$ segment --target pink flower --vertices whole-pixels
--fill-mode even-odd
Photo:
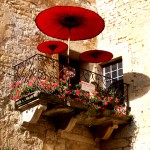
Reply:
[[[108,104],[108,102],[104,102],[104,105],[107,106]]]
[[[20,84],[19,80],[18,82],[17,80],[15,88],[18,88]]]
[[[114,115],[115,116],[117,116],[116,112]]]
[[[65,98],[66,97],[65,94],[62,94],[61,98]]]
[[[79,89],[75,90],[76,95],[79,96],[80,95],[80,91],[78,90]]]
[[[95,91],[95,95],[99,94],[97,93],[99,92]]]
[[[32,78],[28,81],[31,82],[35,82],[36,80],[36,78]]]
[[[16,97],[12,97],[12,100],[16,100]]]
[[[115,101],[117,104],[119,101],[119,99],[117,97]]]
[[[24,83],[26,81],[22,80],[21,83]]]
[[[113,98],[115,97],[111,96],[111,100],[115,99]]]
[[[46,83],[48,81],[45,80],[41,80],[40,83],[42,85]]]
[[[13,88],[14,86],[14,84],[12,84],[8,87]]]
[[[61,81],[65,84],[66,82],[66,80]]]
[[[69,69],[65,68],[67,67],[63,68],[64,73]]]
[[[45,88],[48,90],[50,90],[51,86],[49,85]]]
[[[93,93],[91,94],[94,94],[96,92],[93,90],[89,92]]]
[[[111,101],[111,97],[108,97],[108,101]]]
[[[80,84],[81,85],[82,85],[82,81],[78,83]]]
[[[19,89],[18,91],[17,89],[16,94],[19,95],[20,93]]]
[[[72,93],[69,91],[66,93],[69,95]]]
[[[66,75],[63,75],[64,80],[66,77]]]
[[[54,88],[55,88],[59,85],[57,83],[53,83]]]
[[[99,106],[98,105],[98,109],[101,109],[103,107]]]
[[[29,87],[33,85],[33,83],[31,82],[29,83],[28,84]]]
[[[78,101],[79,101],[79,98],[76,98],[73,100]]]
[[[86,104],[86,100],[82,100],[82,103],[85,104]]]
[[[15,99],[19,99],[20,97],[21,96],[16,96]]]
[[[88,93],[86,93],[86,97],[89,98],[90,96],[90,94]]]
[[[98,100],[102,100],[102,98],[98,96]]]
[[[115,105],[115,109],[116,109],[120,106],[117,105]]]
[[[92,104],[90,105],[94,107],[96,105],[94,103],[90,103]]]

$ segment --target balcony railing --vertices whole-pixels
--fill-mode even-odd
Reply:
[[[15,82],[20,81],[28,82],[31,78],[36,78],[37,82],[42,79],[49,79],[49,81],[53,82],[58,80],[59,76],[58,71],[59,73],[59,64],[57,60],[53,59],[43,55],[37,54],[20,63],[14,66],[14,80]]]
[[[104,130],[103,126],[107,127],[105,129],[104,135],[100,136],[95,136],[95,140],[104,139],[108,139],[111,135],[114,129],[117,129],[119,124],[126,124],[131,118],[128,114],[129,110],[128,95],[128,85],[121,81],[117,81],[99,74],[81,68],[76,70],[76,75],[73,79],[66,75],[69,68],[73,66],[66,66],[67,63],[61,63],[59,61],[43,55],[37,54],[14,66],[14,83],[11,85],[12,89],[12,99],[15,100],[15,108],[23,113],[22,118],[23,122],[37,123],[37,121],[40,117],[42,115],[52,119],[51,121],[56,125],[56,128],[63,129],[61,134],[70,132],[76,124],[81,124],[90,127],[92,126],[95,127],[99,126],[99,129]],[[112,84],[106,86],[106,82],[108,81]],[[87,90],[85,85],[88,86]],[[64,124],[66,125],[64,130]],[[97,134],[99,131],[96,130]]]
[[[129,85],[123,82],[123,80],[116,81],[116,79],[109,78],[100,74],[84,69],[80,68],[80,79],[81,79],[86,82],[90,82],[94,84],[96,85],[94,86],[100,86],[112,91],[114,91],[117,95],[118,97],[122,99],[122,103],[126,103],[128,106],[128,87]],[[111,83],[108,85],[106,85],[107,80],[108,81]]]
[[[25,83],[29,85],[25,92],[21,95],[23,95],[31,93],[35,91],[40,91],[44,93],[46,91],[47,94],[48,89],[42,88],[39,86],[42,82],[46,80],[47,83],[55,83],[59,84],[60,80],[61,77],[62,79],[62,74],[60,73],[63,67],[68,67],[63,64],[59,63],[59,61],[51,58],[44,55],[38,54],[35,55],[20,63],[14,66],[14,82],[15,84],[11,87],[13,87],[12,94],[16,93],[14,100],[16,100],[16,106],[19,107],[25,105],[35,99],[31,98],[27,100],[21,99],[20,94],[20,88],[26,88],[22,85]],[[115,80],[111,79],[99,74],[81,68],[79,69],[77,75],[79,80],[74,81],[72,89],[75,89],[75,85],[79,83],[79,81],[83,81],[85,82],[94,84],[96,88],[101,87],[115,93],[115,96],[120,99],[120,105],[125,106],[126,108],[126,112],[128,113],[128,85],[122,82],[116,82]],[[105,84],[107,80],[111,80],[111,83],[114,83],[108,87],[107,88]],[[34,86],[31,88],[30,84],[33,84],[34,81]],[[70,82],[68,83],[72,83],[73,79],[72,79],[68,81]],[[18,95],[16,94],[18,91]],[[22,84],[21,86],[19,85]],[[19,86],[19,91],[18,89]]]

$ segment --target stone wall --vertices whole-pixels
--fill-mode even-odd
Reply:
[[[150,50],[150,45],[148,41],[150,38],[150,34],[148,33],[150,29],[150,2],[146,0],[142,1],[134,0],[119,0],[111,1],[107,0],[97,1],[97,8],[100,15],[104,18],[105,22],[105,29],[99,37],[98,48],[101,49],[107,50],[113,53],[115,58],[122,56],[123,62],[124,81],[129,84],[129,96],[131,111],[131,113],[134,117],[134,121],[129,125],[122,127],[114,132],[112,137],[107,141],[101,141],[101,149],[104,150],[142,150],[140,149],[149,150],[150,148],[150,130],[149,132],[150,124],[150,104],[149,100],[150,94],[150,72],[149,68]]]
[[[149,51],[150,47],[149,42],[150,36],[149,32],[150,28],[150,17],[149,13],[150,7],[150,2],[146,0],[141,1],[135,0],[113,0],[115,1],[107,0],[87,0],[89,1],[81,0],[63,0],[58,1],[48,0],[47,2],[40,0],[41,1],[25,0],[0,0],[0,71],[0,148],[8,145],[15,150],[55,150],[68,150],[72,149],[91,150],[98,150],[101,146],[101,150],[150,150],[150,104],[149,100],[150,92],[150,76],[149,63],[150,53]],[[107,50],[113,53],[115,58],[122,56],[123,60],[124,81],[129,84],[129,97],[131,109],[131,114],[134,115],[134,121],[127,125],[121,126],[116,130],[114,131],[112,136],[109,140],[100,142],[100,144],[93,142],[93,138],[89,129],[83,126],[76,126],[70,134],[64,134],[63,138],[60,131],[56,132],[54,126],[47,118],[41,117],[37,124],[27,124],[23,128],[19,123],[20,112],[14,110],[8,105],[10,101],[10,93],[9,86],[13,79],[13,73],[12,66],[37,53],[37,45],[43,41],[48,40],[52,38],[46,36],[37,29],[34,20],[37,14],[49,6],[62,5],[70,5],[81,6],[93,10],[98,10],[99,14],[105,19],[105,30],[98,36],[98,40],[94,38],[90,40],[71,42],[70,46],[73,55],[75,51],[77,51],[75,59],[78,59],[79,53],[91,49],[95,48],[96,44],[98,49]],[[92,68],[93,64],[87,67]]]
[[[48,37],[38,30],[35,24],[35,18],[39,12],[49,7],[62,4],[65,5],[73,5],[77,6],[81,5],[84,7],[91,9],[96,9],[92,6],[93,0],[89,1],[69,1],[64,0],[56,1],[51,0],[46,1],[34,0],[0,0],[0,64],[0,148],[10,148],[14,150],[71,150],[99,150],[100,145],[94,141],[93,137],[88,127],[80,126],[75,126],[72,132],[61,135],[61,131],[56,131],[55,127],[52,122],[50,122],[48,118],[42,116],[38,122],[34,124],[26,124],[22,127],[20,121],[21,113],[13,109],[13,102],[10,98],[10,90],[9,86],[13,81],[14,77],[13,76],[14,72],[12,67],[22,61],[39,52],[37,50],[37,45],[42,42],[47,40],[51,40],[53,38]],[[84,50],[88,47],[95,46],[96,38],[91,40],[86,40],[83,42],[76,42],[79,44],[78,49]],[[76,45],[74,42],[70,42],[70,47],[72,51],[76,50]],[[73,59],[78,59],[79,54]]]

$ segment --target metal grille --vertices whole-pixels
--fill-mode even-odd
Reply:
[[[40,54],[37,54],[33,56],[22,62],[17,65],[14,66],[14,82],[22,81],[26,83],[27,82],[28,83],[31,78],[35,78],[36,80],[35,82],[37,86],[36,85],[34,90],[38,89],[39,91],[38,86],[41,80],[46,79],[51,83],[58,82],[58,81],[60,77],[60,68],[65,67],[65,65],[59,63],[58,60],[56,60]],[[112,78],[109,78],[100,74],[95,73],[91,71],[80,68],[79,74],[80,76],[80,81],[83,81],[94,84],[96,86],[100,86],[109,90],[113,90],[122,101],[122,104],[126,104],[127,107],[129,107],[128,98],[128,85],[122,82],[114,82]],[[108,87],[105,85],[107,80],[112,80],[112,84],[109,86]]]
[[[57,82],[58,78],[59,78],[58,74],[59,70],[59,64],[57,60],[53,59],[43,55],[37,54],[20,63],[14,66],[14,80],[15,82],[20,81],[28,82],[31,78],[36,78],[37,85],[39,81],[40,80],[47,79],[49,81],[53,82]]]
[[[100,86],[104,88],[108,88],[107,89],[115,92],[118,98],[119,97],[121,100],[122,104],[126,104],[128,108],[129,103],[128,105],[128,84],[123,83],[123,80],[121,80],[116,82],[116,80],[102,75],[100,74],[95,73],[88,70],[82,69],[80,67],[80,78],[82,81],[89,82],[93,84],[95,84],[95,86]],[[110,81],[114,84],[110,84],[109,86],[106,85],[106,81],[109,81],[107,80],[112,80]]]

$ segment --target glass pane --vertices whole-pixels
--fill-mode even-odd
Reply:
[[[112,83],[117,83],[117,78],[115,79],[114,80],[113,78]]]
[[[122,62],[119,62],[118,65],[118,69],[121,68],[122,68]]]
[[[108,67],[105,67],[105,73],[108,72],[110,72],[110,66],[106,66]]]
[[[118,79],[123,81],[123,77],[118,77],[120,78]]]
[[[112,66],[112,70],[116,70],[117,68],[117,64],[113,64]]]
[[[109,80],[107,81],[106,82],[106,87],[109,87],[111,83],[111,81]]]
[[[108,78],[111,78],[111,74],[109,73],[108,73],[104,75]]]
[[[119,70],[118,71],[118,76],[122,76],[123,74],[123,70],[121,69]]]
[[[117,76],[117,71],[113,71],[112,74],[112,78],[116,78]]]

